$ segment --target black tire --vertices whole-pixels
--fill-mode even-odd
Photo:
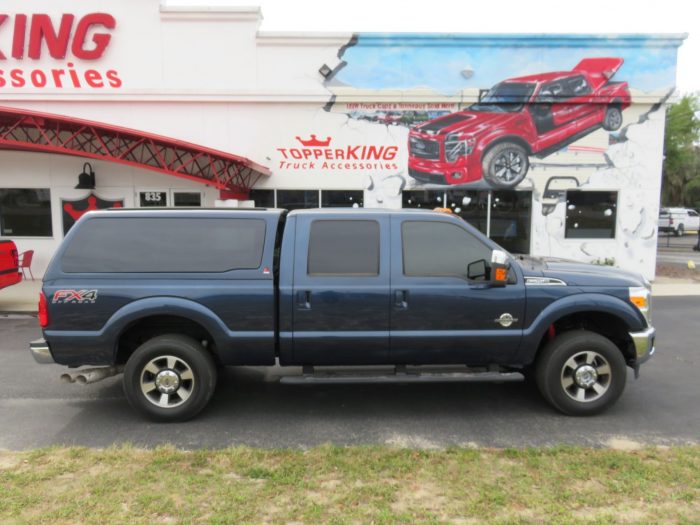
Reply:
[[[196,340],[187,336],[176,334],[156,336],[139,346],[129,359],[124,369],[123,386],[126,397],[133,407],[152,420],[170,422],[187,420],[198,414],[208,403],[216,387],[217,372],[215,363],[210,353]],[[150,386],[154,386],[149,392],[145,392]],[[164,400],[162,394],[169,396]]]
[[[624,390],[627,375],[626,364],[621,351],[608,339],[596,333],[584,330],[576,330],[561,334],[551,341],[542,350],[536,362],[536,380],[538,388],[545,399],[555,408],[565,414],[575,416],[584,416],[596,414],[606,409],[616,402]],[[582,388],[578,381],[591,381],[595,375],[595,381],[590,387]],[[595,374],[590,374],[590,368],[595,370]],[[570,366],[575,362],[575,367]]]
[[[524,147],[512,142],[504,142],[496,145],[487,151],[483,158],[482,165],[483,177],[492,187],[500,189],[507,189],[514,188],[524,180],[529,168],[529,161],[527,152]]]
[[[534,364],[533,365],[529,365],[521,369],[520,372],[523,377],[523,384],[529,389],[537,389],[536,375],[535,371],[536,372]]]
[[[606,111],[602,125],[603,129],[607,131],[615,131],[621,127],[623,120],[621,107],[617,106],[608,106]]]
[[[674,234],[676,237],[680,237],[684,235],[685,232],[683,224],[679,224],[679,226],[675,229]]]

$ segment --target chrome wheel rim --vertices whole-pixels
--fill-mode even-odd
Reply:
[[[582,403],[589,403],[600,399],[608,390],[611,384],[612,372],[609,361],[600,354],[594,351],[582,351],[569,358],[563,365],[560,376],[562,389],[573,400]]]
[[[516,151],[505,151],[496,158],[494,164],[494,174],[495,178],[503,182],[512,182],[518,179],[518,178],[523,171],[524,161],[523,156]]]
[[[149,402],[160,408],[175,408],[186,402],[192,394],[195,384],[194,374],[188,363],[178,357],[167,355],[154,358],[147,363],[142,370],[140,378],[140,385],[142,393]]]

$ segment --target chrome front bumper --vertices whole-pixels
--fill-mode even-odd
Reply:
[[[51,364],[55,363],[55,362],[50,351],[48,343],[43,339],[40,339],[30,342],[30,352],[33,357],[37,363],[42,364]]]
[[[639,365],[647,361],[655,352],[655,337],[656,331],[654,327],[650,327],[645,330],[640,332],[630,332],[629,334],[632,339],[635,348],[636,356],[636,360],[635,365]]]

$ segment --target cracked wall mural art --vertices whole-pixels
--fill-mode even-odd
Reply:
[[[323,82],[330,96],[322,111],[336,126],[327,126],[337,150],[331,156],[345,152],[354,143],[395,149],[390,163],[380,157],[368,159],[375,164],[361,170],[365,189],[365,206],[401,208],[404,190],[525,191],[532,192],[531,254],[595,261],[611,261],[653,277],[665,103],[674,89],[676,48],[650,40],[632,45],[623,38],[575,37],[566,44],[535,36],[500,37],[498,43],[488,37],[449,35],[356,34],[338,50],[338,59]],[[573,191],[615,192],[615,201],[601,213],[615,222],[613,239],[585,238],[584,230],[577,236],[576,205],[566,201]],[[305,140],[314,132],[326,139],[317,126],[306,131]],[[360,156],[351,162],[368,161]]]

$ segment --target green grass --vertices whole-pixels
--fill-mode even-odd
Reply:
[[[349,447],[322,446],[308,450],[265,450],[241,447],[218,450],[182,451],[169,446],[149,450],[123,446],[99,450],[57,447],[26,452],[0,452],[0,523],[86,523],[115,524],[202,523],[224,524],[253,523],[476,523],[700,523],[700,446],[650,448],[631,452],[573,447],[499,450],[452,448],[441,450],[412,450],[379,446]]]

